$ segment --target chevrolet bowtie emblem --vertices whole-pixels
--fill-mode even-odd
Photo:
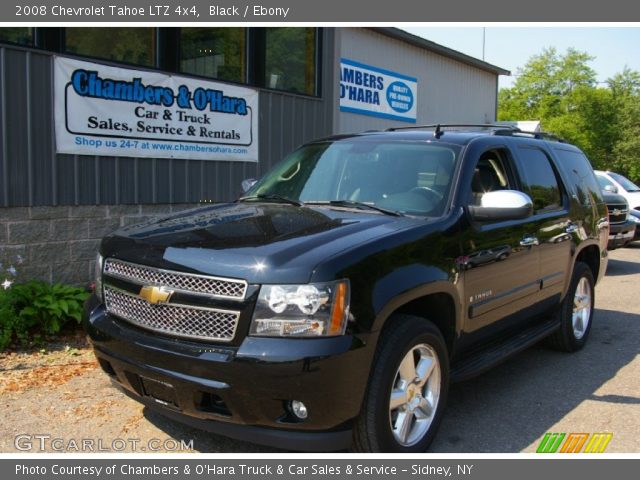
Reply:
[[[139,296],[147,301],[148,303],[153,304],[167,303],[170,299],[173,293],[173,290],[167,289],[165,287],[149,286],[145,286],[140,289]]]

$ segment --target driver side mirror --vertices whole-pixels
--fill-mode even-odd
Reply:
[[[530,197],[526,194],[522,192],[514,190],[499,190],[485,193],[482,197],[480,206],[471,205],[467,208],[474,221],[483,222],[525,219],[533,214],[533,203]]]
[[[257,180],[253,178],[248,178],[250,179],[246,179],[241,182],[241,186],[243,193],[245,193],[249,191],[257,182]]]

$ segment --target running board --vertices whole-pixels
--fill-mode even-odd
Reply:
[[[519,333],[499,344],[490,346],[455,364],[451,372],[451,381],[456,382],[463,381],[480,374],[500,363],[512,356],[528,348],[551,334],[560,327],[560,321],[552,318]]]

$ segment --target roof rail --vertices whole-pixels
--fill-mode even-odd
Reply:
[[[497,130],[491,133],[495,135],[516,136],[521,136],[530,137],[536,139],[551,140],[556,141],[560,143],[566,143],[566,140],[563,139],[552,133],[539,131],[540,132],[527,131],[523,131],[519,129],[513,130]]]
[[[393,131],[415,129],[426,129],[431,128],[435,129],[434,134],[435,138],[440,138],[443,129],[451,128],[472,127],[477,128],[496,129],[516,131],[518,127],[502,124],[428,124],[424,125],[417,125],[387,128],[385,131]]]
[[[390,127],[384,131],[392,131],[416,129],[427,129],[431,128],[435,129],[434,133],[434,137],[439,138],[443,135],[443,129],[452,128],[470,127],[479,128],[491,129],[491,134],[499,136],[524,136],[539,139],[547,139],[557,141],[561,143],[566,143],[566,141],[554,134],[546,132],[540,132],[524,131],[515,126],[504,124],[427,124],[423,125],[416,125],[397,127]]]
[[[385,131],[393,131],[409,129],[436,128],[442,129],[443,128],[475,127],[482,128],[500,128],[505,129],[518,130],[517,127],[512,126],[503,124],[426,124],[424,125],[416,125],[397,127],[391,127],[386,129]]]

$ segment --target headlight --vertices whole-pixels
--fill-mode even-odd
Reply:
[[[334,282],[297,285],[263,285],[260,290],[251,325],[250,334],[255,336],[312,337],[344,335],[349,315],[349,282],[344,280]]]
[[[102,277],[103,262],[103,258],[99,253],[96,258],[95,272],[94,274],[95,284],[95,288],[94,292],[101,303],[103,300]]]
[[[637,224],[640,224],[640,217],[636,217],[635,215],[630,215],[629,218],[634,222]]]

